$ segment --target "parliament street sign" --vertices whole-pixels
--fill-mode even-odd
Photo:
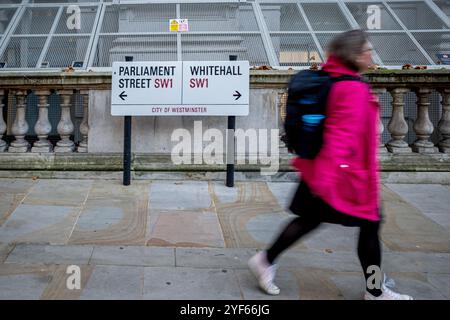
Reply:
[[[249,61],[194,61],[152,62],[114,62],[112,70],[112,84],[111,115],[116,116],[246,116],[249,112]]]

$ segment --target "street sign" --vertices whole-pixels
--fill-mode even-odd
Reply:
[[[176,61],[174,62],[113,62],[112,89],[112,100],[111,114],[118,116],[173,116],[178,115],[191,116],[226,116],[233,115],[244,116],[249,114],[249,61]]]

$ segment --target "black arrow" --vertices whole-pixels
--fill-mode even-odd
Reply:
[[[124,91],[118,96],[123,100],[126,100],[123,98],[128,96],[127,95],[123,93],[125,93],[125,91]]]
[[[241,94],[237,91],[235,91],[236,93],[232,95],[236,97],[235,100],[238,100],[241,96]]]

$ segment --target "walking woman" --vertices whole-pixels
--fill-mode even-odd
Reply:
[[[275,261],[280,254],[303,236],[315,229],[323,222],[338,224],[360,228],[357,252],[366,281],[373,273],[373,265],[381,269],[381,250],[379,237],[380,219],[380,191],[377,154],[379,143],[378,125],[379,105],[376,97],[372,95],[369,85],[362,81],[340,81],[333,84],[328,97],[323,137],[324,141],[318,155],[312,160],[297,158],[293,161],[293,165],[301,174],[301,181],[289,208],[291,212],[297,215],[282,231],[274,243],[266,250],[260,252],[251,258],[248,263],[250,269],[257,278],[260,286],[267,294],[278,295],[280,290],[274,283],[276,265]],[[328,49],[328,58],[322,69],[334,77],[345,76],[360,76],[372,62],[372,49],[365,32],[361,30],[351,30],[338,35],[330,42]],[[366,285],[365,300],[413,300],[410,296],[397,293],[386,287],[383,280],[381,285]]]

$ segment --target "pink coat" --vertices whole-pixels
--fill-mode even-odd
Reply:
[[[297,158],[292,161],[293,166],[301,173],[301,177],[314,193],[335,209],[346,214],[373,221],[380,220],[379,212],[380,204],[379,165],[377,155],[379,140],[378,128],[379,106],[377,97],[372,94],[368,84],[355,81],[340,81],[333,85],[328,98],[327,111],[324,127],[324,144],[317,157],[312,160]],[[336,58],[331,56],[323,66],[324,71],[331,72],[331,76],[350,75],[354,76],[360,75],[344,65]]]

